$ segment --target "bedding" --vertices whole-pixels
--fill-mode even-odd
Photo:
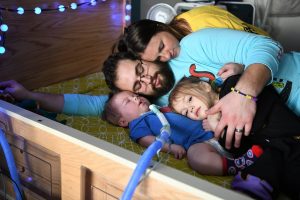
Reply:
[[[142,154],[145,149],[131,140],[129,137],[129,129],[114,126],[102,120],[98,117],[69,116],[61,114],[56,115],[56,121],[63,122],[67,125],[83,132],[91,135],[99,139],[104,140],[113,144],[134,152],[138,154]],[[102,72],[99,72],[82,77],[63,82],[46,87],[40,88],[36,91],[59,94],[66,93],[77,93],[82,94],[95,95],[108,94],[109,90],[106,85]],[[184,172],[211,182],[224,187],[229,188],[232,177],[230,176],[205,176],[201,175],[189,168],[188,164],[186,159],[181,160],[177,160],[171,155],[167,155],[161,152],[162,163]]]

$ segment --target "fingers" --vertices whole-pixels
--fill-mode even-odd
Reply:
[[[220,106],[220,104],[218,103],[216,104],[212,107],[206,111],[207,116],[208,115],[212,115],[217,113],[221,111]]]
[[[185,151],[180,151],[174,154],[175,159],[180,159],[180,160],[184,158],[185,154]]]
[[[220,76],[226,71],[226,68],[222,67],[218,72],[217,75]]]
[[[10,81],[2,81],[4,82],[0,82],[0,88],[3,89],[10,86]]]
[[[249,136],[250,134],[250,133],[252,126],[252,121],[250,122],[245,124],[245,128],[244,133],[245,136]]]
[[[235,128],[235,127],[231,125],[228,125],[226,135],[225,148],[227,149],[231,149],[233,139],[235,132],[234,134]]]
[[[227,126],[225,122],[224,124],[224,120],[221,120],[217,125],[217,126],[214,133],[215,138],[219,138],[221,135],[221,134],[226,126]],[[226,139],[227,137],[227,132],[226,134]],[[228,132],[228,129],[227,130]],[[232,136],[231,137],[232,139]]]
[[[228,64],[226,64],[218,71],[217,75],[220,76],[225,72],[228,70]]]

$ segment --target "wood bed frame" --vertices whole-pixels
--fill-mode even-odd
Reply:
[[[122,148],[46,118],[8,103],[0,100],[0,128],[4,131],[11,146],[19,172],[24,191],[27,199],[72,199],[76,200],[81,199],[118,199],[122,194],[132,174],[140,155]],[[166,200],[171,199],[220,199],[241,200],[250,198],[235,192],[161,164],[136,188],[133,199],[162,199]],[[5,159],[1,155],[1,167]],[[7,178],[7,188],[11,181]],[[10,188],[12,197],[14,191]]]

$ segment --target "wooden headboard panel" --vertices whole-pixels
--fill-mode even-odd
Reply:
[[[2,55],[0,53],[0,81],[11,79],[15,79],[23,84],[29,89],[34,89],[77,77],[100,71],[103,62],[109,54],[112,46],[121,33],[123,25],[123,0],[109,0],[105,1],[99,0],[95,6],[85,5],[78,7],[76,10],[68,9],[63,12],[55,11],[42,12],[39,16],[32,11],[27,11],[22,15],[12,12],[1,10],[0,14],[2,18],[1,21],[8,25],[9,29],[6,33],[5,42],[6,53]],[[14,9],[20,6],[26,9],[33,9],[38,6],[45,8],[54,8],[58,5],[51,0],[36,1],[32,0],[21,1],[13,0],[0,0],[0,6],[5,8]],[[60,0],[59,3],[68,7],[72,1],[64,0]],[[89,0],[75,2],[88,2]]]

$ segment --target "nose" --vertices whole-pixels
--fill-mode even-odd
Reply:
[[[141,77],[141,81],[147,84],[151,84],[152,80],[152,76],[148,75],[142,75]]]
[[[161,52],[159,55],[160,57],[160,61],[165,62],[170,60],[171,58],[171,52],[169,51],[163,51],[165,52]]]
[[[189,112],[192,113],[193,113],[194,107],[195,106],[190,106],[189,108]]]

